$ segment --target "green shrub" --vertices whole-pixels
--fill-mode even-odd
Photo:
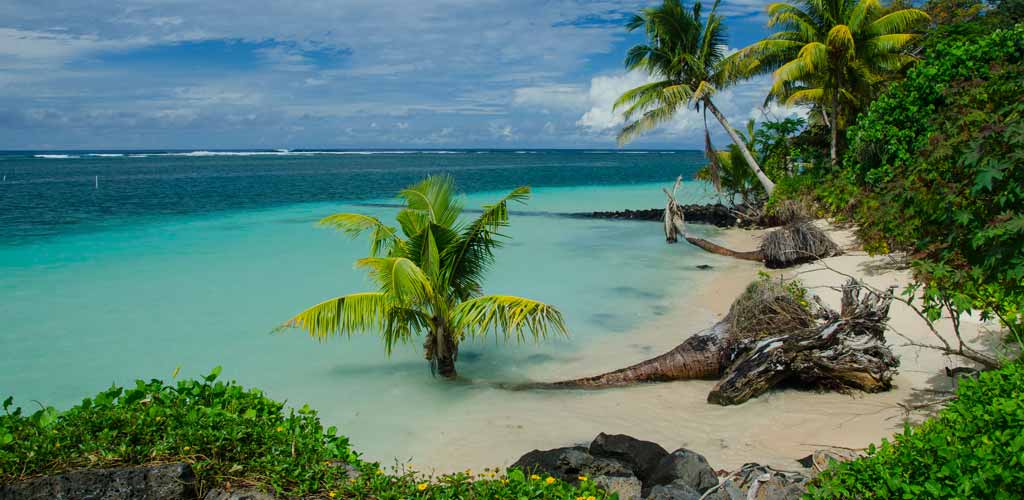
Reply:
[[[1013,29],[996,31],[972,41],[954,40],[940,44],[925,55],[925,60],[870,106],[869,110],[849,132],[851,147],[842,172],[837,172],[817,188],[817,198],[832,211],[843,212],[858,224],[858,234],[870,252],[902,250],[911,254],[917,278],[923,283],[924,309],[934,320],[941,312],[980,311],[983,317],[998,316],[1020,342],[1024,296],[1024,65],[1024,25]]]
[[[191,463],[202,491],[231,482],[236,486],[247,484],[289,495],[319,495],[328,497],[392,499],[503,498],[553,499],[608,498],[589,481],[582,481],[578,487],[545,478],[526,478],[519,470],[500,475],[494,470],[473,478],[469,473],[430,478],[398,466],[388,475],[375,463],[363,462],[333,427],[324,430],[315,412],[306,406],[296,411],[264,396],[261,391],[218,381],[219,367],[201,380],[183,380],[172,386],[159,380],[137,381],[134,388],[113,387],[60,414],[52,406],[27,415],[7,397],[0,415],[0,484],[80,468],[95,468],[179,461]],[[344,464],[352,465],[362,473],[358,479],[350,480]]]
[[[813,482],[806,498],[991,499],[1024,499],[1024,364],[1013,363],[999,370],[982,373],[978,380],[964,380],[958,392],[958,398],[936,416],[916,428],[908,427],[891,441],[883,440],[880,446],[869,448],[867,457],[850,462],[834,464]]]

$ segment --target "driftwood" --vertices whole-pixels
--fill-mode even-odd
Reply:
[[[688,242],[711,253],[747,260],[764,262],[768,268],[783,268],[810,261],[841,254],[842,250],[825,232],[810,222],[798,222],[775,230],[765,235],[758,249],[751,251],[736,251],[700,238],[684,235]]]
[[[709,402],[724,405],[740,404],[786,381],[821,390],[878,392],[889,389],[899,361],[885,343],[884,333],[892,297],[892,290],[880,294],[867,289],[852,279],[843,288],[841,312],[833,311],[816,299],[813,305],[795,297],[780,285],[764,281],[755,282],[734,303],[726,317],[710,329],[693,336],[669,352],[629,367],[595,376],[546,384],[550,388],[576,388],[593,389],[638,383],[696,379],[719,379],[718,383],[707,397]]]
[[[678,176],[671,192],[663,188],[668,200],[664,211],[663,218],[664,229],[667,243],[677,243],[679,234],[685,236],[685,219],[683,210],[674,197],[682,182],[682,176]]]

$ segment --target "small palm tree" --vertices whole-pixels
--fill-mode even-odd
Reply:
[[[718,2],[716,1],[705,21],[702,17],[700,1],[695,2],[692,9],[685,8],[679,0],[664,0],[660,6],[642,9],[626,26],[631,31],[643,28],[647,38],[646,43],[635,45],[628,51],[625,63],[628,70],[642,69],[657,80],[627,91],[615,102],[615,109],[626,107],[624,114],[628,122],[617,137],[621,145],[669,120],[680,110],[692,105],[696,110],[710,111],[727,132],[768,195],[774,190],[774,184],[762,170],[747,145],[713,103],[712,96],[718,91],[736,82],[723,64],[725,57],[725,30],[722,17],[716,13]],[[705,116],[705,143],[710,143]]]
[[[482,277],[494,259],[493,250],[500,245],[500,230],[509,224],[509,202],[524,202],[529,196],[529,187],[517,188],[496,203],[484,206],[482,214],[472,221],[461,221],[462,203],[454,194],[454,182],[449,176],[432,176],[400,192],[405,207],[395,216],[400,229],[383,224],[378,218],[360,214],[342,213],[325,217],[319,224],[343,231],[354,237],[370,233],[370,256],[356,261],[356,266],[366,270],[379,287],[378,291],[351,294],[327,300],[300,313],[282,326],[301,328],[320,341],[332,335],[377,331],[383,338],[389,356],[396,344],[411,342],[425,332],[424,352],[433,372],[452,379],[457,375],[455,367],[460,343],[469,336],[483,336],[491,332],[521,341],[529,335],[536,339],[545,338],[550,333],[567,334],[561,313],[553,307],[537,301],[510,295],[482,295]]]
[[[726,194],[730,201],[734,203],[737,195],[744,205],[749,205],[756,194],[757,184],[757,179],[737,145],[731,144],[726,150],[712,151],[707,151],[709,163],[696,172],[696,179],[713,184],[717,192]],[[746,127],[746,134],[739,133],[749,149],[755,150],[755,121],[750,119]]]
[[[765,39],[746,47],[729,58],[726,65],[735,77],[748,77],[760,74],[773,73],[774,81],[767,100],[789,104],[812,104],[831,129],[830,157],[834,166],[838,163],[839,132],[864,104],[874,97],[879,88],[915,60],[908,50],[918,35],[913,30],[929,21],[926,12],[911,8],[886,8],[877,0],[792,0],[788,2],[773,3],[768,6],[769,26],[779,30]]]

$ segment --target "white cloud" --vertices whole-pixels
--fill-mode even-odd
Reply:
[[[537,108],[544,110],[563,110],[578,111],[587,107],[589,100],[585,90],[581,87],[576,85],[556,84],[516,88],[514,91],[512,102],[518,105]]]
[[[646,74],[638,71],[615,75],[599,76],[592,79],[589,90],[586,96],[590,108],[575,122],[578,126],[593,132],[602,132],[621,126],[624,122],[621,110],[613,110],[614,103],[622,94],[628,90],[652,81]]]

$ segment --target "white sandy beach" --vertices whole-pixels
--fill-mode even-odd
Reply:
[[[422,437],[408,445],[410,461],[419,468],[441,472],[510,464],[526,451],[587,443],[599,432],[624,433],[659,443],[669,450],[684,446],[705,455],[714,468],[732,470],[748,462],[758,462],[789,470],[799,467],[795,460],[826,446],[863,448],[901,430],[906,420],[900,403],[915,403],[935,398],[953,387],[943,368],[957,364],[932,351],[902,345],[907,341],[891,334],[888,340],[902,360],[893,390],[884,393],[847,395],[794,390],[777,390],[738,406],[722,407],[704,401],[714,381],[683,381],[595,391],[549,391],[505,392],[482,389],[479,398],[502,398],[504,410],[454,417],[450,423],[423,433]],[[583,349],[578,359],[536,376],[546,381],[592,374],[626,366],[670,349],[690,335],[715,323],[763,266],[722,258],[721,263],[696,290],[681,290],[680,308],[648,323],[625,338]],[[845,255],[827,259],[828,265],[880,289],[908,283],[909,271],[892,269],[888,256],[871,257],[856,247],[849,231],[830,229],[833,238],[845,248]],[[781,273],[798,277],[831,307],[839,308],[839,293],[829,288],[847,280],[817,264],[807,264]],[[931,334],[923,320],[902,303],[893,302],[890,326],[912,340],[930,343]],[[725,231],[717,240],[734,249],[755,249],[760,231],[736,230]],[[966,318],[962,329],[969,339],[986,333],[985,326]],[[940,331],[950,331],[948,322],[938,323]]]

